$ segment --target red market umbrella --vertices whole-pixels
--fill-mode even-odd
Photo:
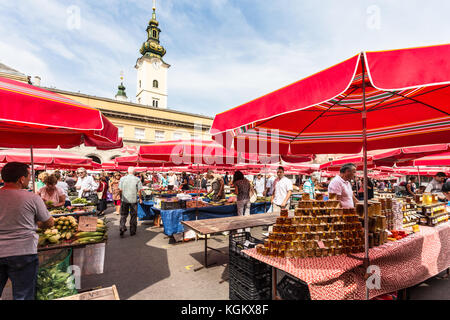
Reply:
[[[57,150],[56,149],[52,150],[39,149],[34,151],[34,164],[44,165],[48,168],[73,169],[80,167],[93,168],[92,159],[63,151]],[[31,164],[31,156],[29,150],[25,149],[10,149],[6,150],[0,150],[0,162],[19,162]]]
[[[425,157],[425,156],[444,152],[449,150],[450,144],[437,144],[435,145],[430,145],[401,148],[382,153],[374,154],[372,158],[374,163],[378,166],[392,166],[396,163],[396,166],[411,166],[414,159]]]
[[[266,146],[262,149],[269,149],[269,153],[298,154],[359,153],[362,149],[364,158],[365,224],[365,267],[369,265],[368,247],[367,176],[367,150],[373,150],[450,142],[450,105],[447,100],[450,95],[450,44],[428,47],[376,52],[364,52],[325,70],[259,98],[230,110],[216,115],[210,132],[215,140],[226,146],[235,145],[247,148],[260,148],[261,142],[266,141]],[[366,287],[366,299],[370,293]]]
[[[413,165],[417,167],[420,166],[450,166],[450,152],[443,152],[445,153],[441,153],[428,156],[417,159],[413,161]]]
[[[221,145],[213,141],[199,140],[177,140],[157,143],[150,145],[140,146],[138,154],[142,160],[155,160],[173,163],[177,165],[182,164],[205,164],[210,165],[215,164],[219,165],[228,164],[234,164],[239,162],[238,160],[239,156],[235,150],[228,150]]]
[[[351,155],[342,157],[339,158],[334,160],[320,165],[320,170],[339,171],[342,165],[349,163],[353,163],[357,166],[357,170],[362,170],[364,165],[364,157],[361,155]],[[367,161],[368,167],[373,167],[373,163],[372,158],[371,156],[368,156]]]
[[[65,97],[37,87],[12,80],[0,77],[0,147],[31,148],[55,148],[59,146],[63,148],[71,148],[81,145],[112,149],[122,146],[122,141],[118,136],[118,130],[99,110],[89,107]]]

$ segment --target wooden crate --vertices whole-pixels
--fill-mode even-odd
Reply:
[[[120,300],[117,290],[116,286],[114,284],[112,287],[95,290],[90,291],[82,293],[76,295],[58,299],[55,300]]]

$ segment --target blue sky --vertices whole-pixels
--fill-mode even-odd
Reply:
[[[164,60],[172,66],[169,71],[169,108],[212,116],[220,112],[241,104],[328,67],[363,50],[379,50],[449,43],[450,18],[450,0],[387,0],[383,1],[347,0],[157,0],[157,16],[162,30],[161,42],[167,50]],[[151,16],[152,0],[69,0],[0,0],[0,61],[30,76],[39,75],[42,79],[42,85],[104,97],[113,98],[117,90],[120,71],[124,71],[128,97],[135,101],[136,87],[136,71],[134,67],[141,45],[146,39],[145,29]],[[80,13],[79,26],[73,14],[78,8]]]

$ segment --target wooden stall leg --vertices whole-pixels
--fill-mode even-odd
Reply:
[[[272,300],[280,300],[280,299],[277,294],[277,270],[276,268],[272,266]]]

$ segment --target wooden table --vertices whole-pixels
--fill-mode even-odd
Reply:
[[[223,253],[222,252],[212,247],[208,247],[207,242],[208,235],[211,234],[216,233],[260,226],[267,226],[275,224],[278,214],[269,214],[258,214],[247,216],[239,216],[223,218],[201,220],[189,221],[181,221],[182,224],[190,228],[201,235],[205,235],[204,267],[208,268],[207,257],[207,248]],[[196,272],[202,268],[199,268],[195,270]]]

